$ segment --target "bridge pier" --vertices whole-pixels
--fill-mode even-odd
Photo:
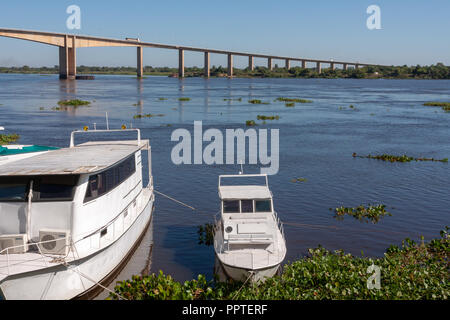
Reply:
[[[320,75],[321,71],[321,64],[322,63],[318,62],[316,64],[316,70]]]
[[[304,60],[302,60],[302,68],[305,69],[306,67],[306,61]]]
[[[71,37],[72,46],[69,46],[69,36],[65,34],[64,43],[64,47],[59,47],[59,79],[76,79],[76,37],[74,36]]]
[[[143,76],[143,47],[137,47],[137,76],[138,78],[142,78]]]
[[[287,59],[285,61],[285,67],[288,71],[290,68],[290,61],[291,60]]]
[[[272,58],[268,58],[268,69],[271,70],[273,69],[272,62]]]
[[[208,78],[210,77],[210,53],[208,52],[204,52],[204,76]]]
[[[348,65],[349,64],[345,63],[343,65],[343,70],[347,71],[348,69]]]
[[[335,70],[335,65],[333,61],[331,64],[330,62],[330,66],[331,70],[335,71],[333,70]]]
[[[249,56],[248,68],[252,71],[254,71],[254,58],[253,56]]]
[[[232,77],[233,75],[233,58],[232,54],[228,54],[228,77]]]
[[[355,64],[355,69],[359,69],[359,64]]]
[[[178,74],[180,78],[183,78],[184,76],[184,51],[183,49],[179,49],[179,69]]]

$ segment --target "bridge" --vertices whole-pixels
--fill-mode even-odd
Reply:
[[[184,77],[184,51],[202,52],[204,55],[204,77],[210,77],[210,53],[217,54],[228,55],[227,76],[233,77],[233,56],[240,56],[248,57],[248,68],[254,71],[254,58],[261,58],[267,59],[267,69],[273,70],[273,60],[281,60],[285,62],[285,68],[289,69],[291,61],[300,61],[302,68],[306,68],[306,63],[315,63],[317,72],[322,73],[322,64],[328,64],[333,71],[337,65],[342,65],[343,70],[347,70],[350,65],[356,69],[367,66],[375,66],[384,67],[380,65],[355,62],[351,62],[328,60],[321,60],[295,57],[277,56],[254,53],[250,53],[210,49],[145,42],[141,42],[139,39],[127,38],[123,40],[80,35],[25,30],[11,29],[0,29],[0,36],[25,40],[36,42],[59,47],[59,73],[60,79],[75,79],[77,74],[76,67],[76,49],[86,47],[137,47],[137,78],[143,77],[143,47],[178,50],[179,54],[178,65],[178,77]]]

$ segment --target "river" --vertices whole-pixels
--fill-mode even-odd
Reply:
[[[246,128],[245,120],[256,120],[257,115],[279,115],[279,120],[258,121],[257,129],[279,129],[279,172],[269,177],[275,208],[285,225],[288,252],[285,263],[307,255],[307,249],[321,245],[331,250],[340,249],[356,255],[380,257],[391,244],[400,245],[404,237],[416,240],[422,235],[428,240],[439,236],[439,231],[450,224],[450,172],[448,163],[426,162],[393,163],[352,157],[352,153],[362,154],[405,154],[416,157],[450,158],[450,115],[439,108],[422,106],[426,101],[450,101],[450,80],[361,80],[339,79],[218,79],[151,77],[139,80],[132,76],[96,76],[96,80],[60,81],[57,75],[21,75],[1,74],[0,79],[0,125],[6,128],[5,133],[20,134],[20,143],[68,147],[70,131],[96,124],[97,128],[105,128],[105,112],[108,113],[110,128],[119,128],[123,124],[141,129],[142,137],[151,141],[155,189],[195,207],[195,211],[157,195],[152,225],[128,264],[115,280],[123,280],[143,271],[154,272],[161,270],[181,281],[196,277],[200,273],[213,276],[214,248],[198,244],[197,226],[212,222],[214,215],[219,209],[217,186],[218,174],[237,174],[240,165],[208,165],[204,164],[176,165],[171,161],[171,152],[176,143],[171,141],[171,133],[178,128],[184,128],[192,132],[194,120],[202,120],[204,130],[215,127],[223,132],[228,128]],[[337,222],[329,208],[353,206],[384,203],[393,216],[383,218],[376,224],[361,222],[349,217]],[[92,101],[91,106],[67,111],[52,110],[59,100],[76,99]],[[314,102],[287,107],[284,103],[273,101],[278,97],[310,99]],[[259,165],[244,165],[244,173],[259,173]],[[134,120],[133,115],[147,113],[165,115]],[[259,99],[270,104],[249,104],[249,99]],[[179,101],[178,97],[189,97],[190,101]],[[300,182],[291,182],[296,178],[305,178]],[[98,298],[105,298],[108,294],[102,293]]]

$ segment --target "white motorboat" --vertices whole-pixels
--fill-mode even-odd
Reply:
[[[237,175],[219,175],[218,191],[221,202],[220,219],[216,219],[214,238],[214,247],[217,259],[228,277],[238,281],[246,281],[250,280],[254,282],[263,281],[267,278],[275,275],[286,255],[286,247],[283,227],[273,207],[273,197],[268,185],[268,178],[266,174],[241,174]],[[265,184],[253,184],[255,179],[264,180]],[[244,184],[245,180],[253,180],[251,184]],[[224,183],[226,179],[230,185]]]
[[[41,150],[28,150],[3,156],[0,163],[0,299],[67,299],[85,297],[91,294],[121,269],[144,234],[151,220],[154,204],[153,181],[151,169],[151,148],[148,140],[142,140],[138,129],[115,130],[73,131],[68,148]],[[126,134],[137,134],[137,138],[129,140],[103,141],[90,141],[79,144],[74,144],[75,134],[85,133],[110,139],[112,135]],[[148,178],[144,175],[143,162],[144,150],[148,153]],[[7,146],[10,150],[23,148],[25,146]],[[144,188],[143,180],[149,180]]]

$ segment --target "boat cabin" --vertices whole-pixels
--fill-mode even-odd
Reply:
[[[143,178],[152,186],[150,149],[148,140],[140,140],[140,133],[136,128],[128,130],[97,130],[93,132],[133,131],[138,133],[138,140],[100,141],[93,141],[75,145],[73,135],[84,131],[72,132],[70,147],[29,154],[27,158],[10,159],[0,164],[0,252],[5,253],[4,248],[12,247],[9,253],[24,253],[30,250],[38,250],[52,254],[67,255],[69,246],[75,243],[78,256],[85,256],[112,242],[122,233],[135,217],[143,191]],[[149,176],[143,177],[142,150],[148,150]],[[56,244],[45,240],[61,239],[62,244]],[[27,243],[43,243],[39,247],[33,246],[28,247]]]
[[[253,248],[258,245],[262,248],[266,248],[273,243],[273,235],[274,215],[272,194],[268,186],[267,175],[224,175],[219,177],[219,196],[221,200],[221,211],[223,239],[227,244],[228,250],[239,249],[243,249],[249,246]],[[242,178],[253,178],[256,177],[261,177],[265,179],[266,185],[222,185],[222,179],[227,178],[235,178],[243,180]]]

